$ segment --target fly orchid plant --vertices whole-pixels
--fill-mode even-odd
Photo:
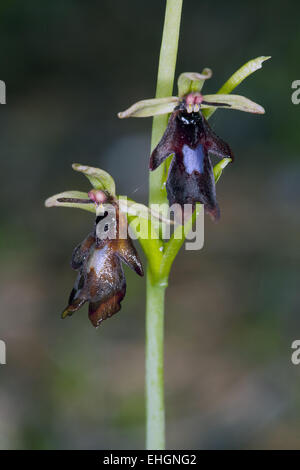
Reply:
[[[63,319],[72,314],[89,301],[89,317],[93,325],[98,327],[102,321],[119,311],[126,291],[126,282],[121,263],[128,264],[138,275],[143,276],[143,267],[131,239],[134,234],[138,238],[147,260],[146,341],[146,373],[147,449],[163,449],[165,445],[165,431],[163,375],[163,347],[164,297],[170,270],[176,256],[202,207],[216,222],[220,216],[215,186],[227,164],[233,161],[233,153],[228,144],[214,133],[207,121],[218,108],[232,109],[257,114],[264,114],[264,108],[243,96],[230,94],[244,79],[261,67],[263,62],[271,57],[265,56],[250,60],[229,78],[216,94],[202,94],[202,86],[212,75],[212,71],[207,67],[200,73],[182,73],[178,79],[178,96],[172,96],[180,23],[182,0],[167,0],[165,19],[158,74],[156,98],[139,101],[126,110],[118,114],[119,118],[136,117],[153,117],[152,142],[152,152],[150,158],[150,176],[149,207],[117,195],[114,179],[104,170],[74,163],[73,169],[82,173],[88,178],[92,186],[90,192],[68,191],[50,197],[45,203],[47,207],[70,207],[83,209],[93,213],[95,220],[92,230],[82,243],[74,249],[71,265],[78,274],[67,305],[62,314]],[[183,218],[177,227],[164,210],[158,210],[157,205],[190,205],[192,209],[188,218]],[[164,240],[162,227],[173,224],[174,230],[169,239]],[[210,156],[216,156],[220,161],[213,167]]]

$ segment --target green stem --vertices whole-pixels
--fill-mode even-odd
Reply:
[[[146,329],[146,432],[147,449],[165,449],[165,422],[164,399],[164,361],[163,354],[164,332],[164,297],[167,280],[148,266],[147,274]],[[167,0],[158,72],[156,98],[172,96],[176,63],[182,4],[182,0]],[[166,165],[162,164],[156,171],[150,174],[149,181],[149,205],[166,203],[166,192],[164,186]],[[152,129],[151,150],[155,147],[163,134],[168,122],[168,115],[154,116]],[[157,258],[161,253],[152,253]]]
[[[146,324],[146,374],[147,408],[147,423],[146,427],[147,445],[147,450],[159,450],[165,448],[165,422],[164,399],[164,366],[163,362],[164,346],[164,307],[165,287],[152,283],[148,267],[147,278]]]
[[[156,93],[156,98],[172,96],[178,46],[180,24],[182,4],[183,0],[167,0],[165,16],[159,62]],[[154,173],[150,173],[149,182],[149,203],[162,203],[166,202],[166,193],[163,184],[165,177],[165,164],[162,164]],[[161,138],[167,125],[169,116],[165,114],[163,115],[155,116],[153,120],[151,144],[151,150],[153,150]]]

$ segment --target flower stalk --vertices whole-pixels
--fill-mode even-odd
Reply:
[[[146,303],[146,443],[147,449],[165,449],[165,418],[164,395],[164,313],[165,291],[168,279],[168,273],[162,272],[157,276],[148,266],[147,272]],[[157,79],[156,98],[164,98],[172,95],[176,64],[182,5],[182,0],[167,0]],[[149,205],[156,203],[161,204],[166,202],[166,191],[164,185],[166,173],[166,162],[154,173],[149,174]],[[153,117],[151,145],[151,151],[155,148],[162,136],[168,124],[168,114]],[[155,274],[155,282],[153,278],[153,274]]]

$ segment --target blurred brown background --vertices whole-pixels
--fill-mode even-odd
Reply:
[[[72,161],[98,166],[114,174],[118,192],[146,202],[151,119],[118,121],[116,113],[139,99],[154,96],[165,2],[53,0],[49,2],[1,1],[0,6],[0,78],[7,84],[7,104],[0,107],[1,189],[1,293],[0,338],[7,343],[7,365],[0,367],[0,449],[135,449],[144,447],[144,282],[126,268],[128,289],[121,312],[96,331],[88,321],[86,308],[64,322],[59,318],[76,276],[69,265],[72,249],[88,232],[94,220],[89,213],[64,209],[44,209],[43,202],[48,196],[66,189],[87,190],[89,182],[71,170]],[[300,338],[299,299],[299,196],[300,151],[299,146],[300,107],[291,103],[291,82],[300,78],[299,53],[299,1],[253,2],[184,0],[177,71],[200,71],[208,65],[215,73],[204,89],[211,94],[244,62],[259,55],[272,55],[272,60],[242,84],[236,91],[263,105],[267,111],[264,117],[220,109],[210,121],[215,131],[231,145],[237,161],[227,169],[217,188],[223,218],[217,226],[206,220],[204,249],[198,252],[181,252],[172,269],[166,309],[166,374],[167,442],[168,448],[300,448],[300,368],[291,364],[291,342]]]

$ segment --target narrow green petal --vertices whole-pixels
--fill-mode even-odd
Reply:
[[[178,97],[173,96],[169,97],[154,99],[143,100],[136,103],[126,110],[118,113],[118,118],[139,117],[147,117],[164,114],[168,114],[172,112],[178,103]]]
[[[203,86],[205,80],[211,78],[212,74],[212,70],[208,68],[204,68],[201,74],[194,72],[186,72],[179,75],[178,82],[178,92],[180,98],[191,92],[200,92]]]
[[[271,58],[271,56],[261,56],[249,61],[234,73],[224,84],[217,92],[219,94],[228,94],[232,92],[242,81],[257,70],[262,68],[262,63],[267,60]],[[207,119],[215,112],[216,108],[210,108],[212,109],[205,110],[203,114]]]
[[[213,169],[215,181],[216,183],[220,178],[221,176],[223,171],[228,164],[229,163],[232,161],[230,158],[225,158],[215,165]]]
[[[95,213],[95,204],[91,202],[90,204],[76,202],[61,202],[58,200],[62,198],[73,199],[80,199],[87,200],[89,195],[85,192],[75,191],[67,191],[55,195],[49,198],[45,202],[45,207],[60,207],[79,208],[90,212]]]
[[[218,94],[212,95],[204,95],[203,100],[208,102],[207,104],[202,103],[200,108],[211,108],[209,109],[222,108],[233,109],[251,113],[260,114],[264,114],[265,112],[264,108],[258,104],[242,96],[238,95]],[[214,106],[210,106],[208,103],[214,103]]]
[[[87,177],[94,188],[101,190],[106,190],[110,194],[114,196],[116,195],[116,189],[114,180],[108,173],[101,169],[88,166],[76,163],[72,165],[73,170],[83,173]]]

